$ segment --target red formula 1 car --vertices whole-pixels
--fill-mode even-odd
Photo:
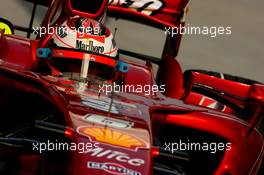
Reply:
[[[160,59],[117,48],[113,35],[103,22],[107,12],[109,16],[127,19],[154,26],[160,29],[184,26],[183,20],[188,0],[113,0],[108,3],[103,0],[53,0],[42,23],[41,29],[53,28],[42,35],[37,30],[38,36],[32,40],[14,35],[12,25],[4,19],[0,20],[0,105],[0,175],[7,175],[50,175],[54,174],[79,175],[106,175],[110,174],[121,175],[186,175],[193,174],[212,175],[249,175],[257,174],[263,157],[263,136],[258,130],[261,126],[260,121],[264,111],[264,86],[257,82],[230,76],[218,77],[218,73],[202,71],[188,71],[183,74],[180,66],[176,58],[181,38],[180,34],[167,37],[162,58]],[[144,65],[124,60],[123,54],[147,61]],[[152,63],[159,66],[156,81],[153,74]]]

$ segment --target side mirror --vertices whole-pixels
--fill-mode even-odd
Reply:
[[[2,18],[0,18],[0,33],[3,34],[1,33],[6,34],[14,34],[14,27],[12,23]]]

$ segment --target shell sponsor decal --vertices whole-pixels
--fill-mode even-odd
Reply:
[[[115,146],[117,146],[125,148],[133,149],[140,148],[138,147],[145,148],[149,146],[145,143],[145,142],[134,135],[126,133],[120,130],[116,130],[109,128],[92,127],[82,126],[84,127],[79,127],[77,130],[78,133],[84,136],[87,136],[93,139],[96,141],[107,144]]]

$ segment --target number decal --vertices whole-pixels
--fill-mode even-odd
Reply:
[[[134,125],[134,123],[129,121],[122,120],[109,117],[93,114],[87,114],[84,118],[84,120],[92,123],[95,123],[110,127],[118,128],[129,129],[133,127]]]

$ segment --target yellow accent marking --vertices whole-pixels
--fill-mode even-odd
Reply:
[[[4,34],[12,34],[12,32],[8,25],[2,22],[0,22],[0,29],[4,30]]]
[[[107,143],[118,146],[126,147],[129,148],[139,146],[144,146],[144,145],[140,140],[136,138],[131,135],[126,134],[119,131],[112,130],[108,128],[85,128],[83,131],[85,134],[93,137],[97,140],[96,141]]]

